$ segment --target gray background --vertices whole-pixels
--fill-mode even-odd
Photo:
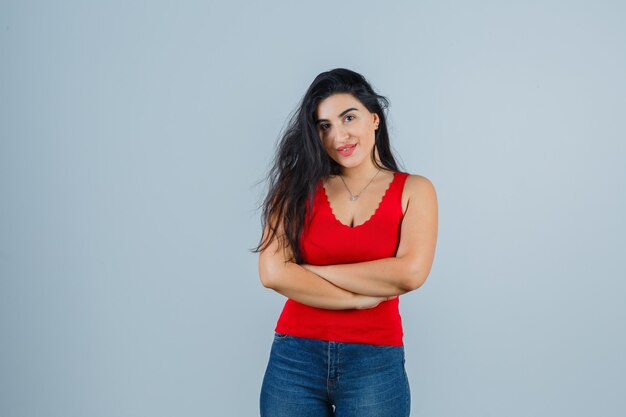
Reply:
[[[429,177],[438,191],[441,224],[435,264],[425,286],[401,299],[414,416],[623,416],[625,411],[624,256],[626,245],[625,205],[626,5],[620,1],[539,1],[289,2],[57,2],[1,1],[0,17],[0,415],[9,417],[258,416],[258,393],[283,297],[260,286],[254,248],[260,236],[259,204],[265,188],[255,183],[263,178],[282,127],[316,74],[338,66],[362,72],[389,99],[392,142],[406,171]]]

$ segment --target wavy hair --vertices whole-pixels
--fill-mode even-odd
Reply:
[[[282,245],[287,245],[293,253],[293,262],[303,263],[299,241],[304,225],[307,204],[312,205],[315,188],[319,181],[327,176],[341,174],[341,167],[329,156],[322,143],[315,122],[318,104],[326,98],[337,93],[348,93],[360,101],[369,112],[378,114],[380,120],[375,135],[375,144],[371,154],[372,161],[378,168],[398,171],[398,167],[391,150],[387,125],[386,112],[389,106],[389,99],[375,92],[368,81],[360,74],[345,68],[338,68],[318,74],[300,101],[296,110],[292,115],[280,140],[266,179],[269,185],[267,194],[262,205],[262,221],[263,231],[268,226],[270,232],[262,237],[257,247],[251,252],[259,252],[265,249],[277,236]],[[279,219],[283,222],[284,236],[278,236]],[[377,148],[382,167],[376,160],[375,153]]]

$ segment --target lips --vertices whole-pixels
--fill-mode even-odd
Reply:
[[[356,146],[356,144],[351,144],[353,145],[344,145],[336,149],[338,150],[338,151],[341,155],[346,157],[351,155],[353,152]]]

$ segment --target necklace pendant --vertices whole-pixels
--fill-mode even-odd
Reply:
[[[357,200],[359,196],[357,195],[351,195],[350,199],[351,201],[355,201]]]

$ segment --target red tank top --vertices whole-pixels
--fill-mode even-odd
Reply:
[[[352,227],[343,224],[333,214],[321,180],[316,187],[311,218],[307,215],[300,242],[304,262],[313,265],[324,265],[362,262],[395,256],[399,242],[402,217],[402,193],[408,173],[395,172],[392,180],[375,212],[365,223]],[[403,334],[401,318],[399,311],[399,298],[383,302],[374,308],[362,310],[331,310],[312,307],[302,304],[291,299],[287,300],[275,328],[275,332],[301,337],[340,342],[401,346],[403,342]]]

